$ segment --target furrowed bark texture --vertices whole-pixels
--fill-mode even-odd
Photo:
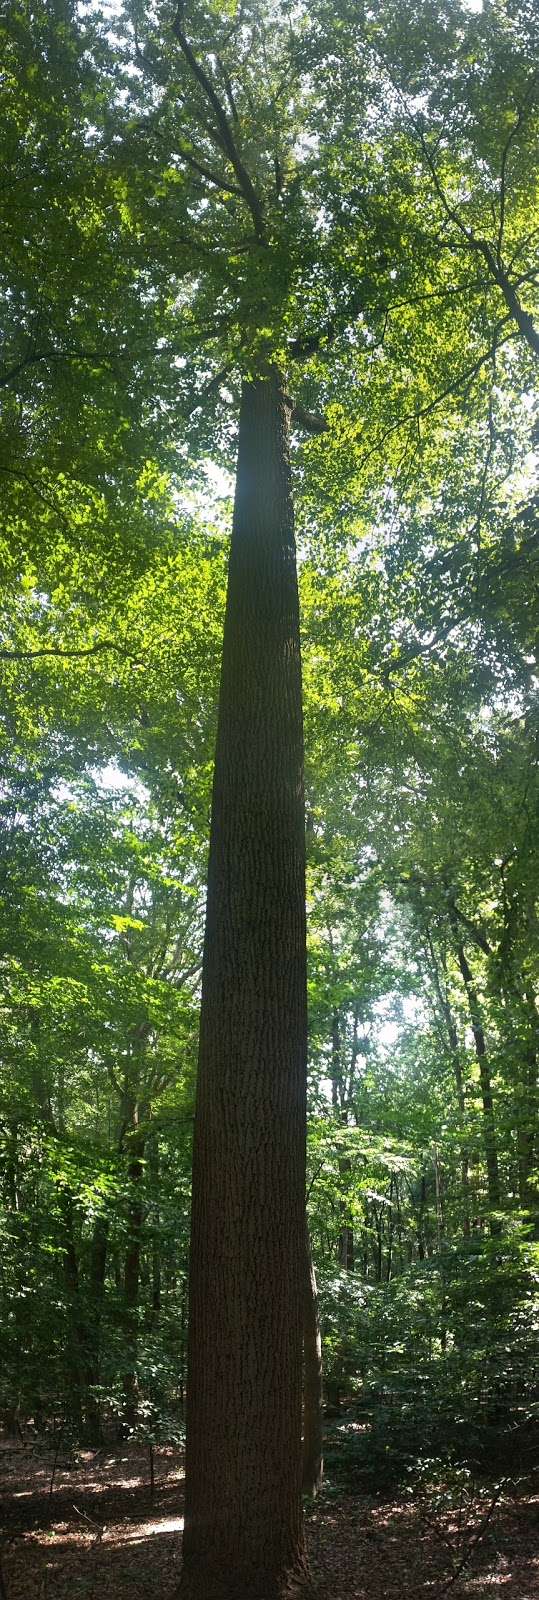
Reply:
[[[230,560],[213,798],[194,1153],[187,1406],[186,1498],[182,1600],[269,1600],[307,1590],[301,1514],[301,1426],[306,1086],[306,1007],[303,752],[298,603],[288,445],[288,415],[276,372],[243,385],[236,492]]]

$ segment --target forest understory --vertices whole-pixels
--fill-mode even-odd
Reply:
[[[62,1456],[36,1442],[20,1444],[5,1439],[0,1442],[3,1541],[0,1586],[1,1600],[63,1600],[77,1596],[92,1600],[108,1593],[116,1600],[138,1600],[151,1594],[172,1600],[180,1575],[183,1495],[183,1455],[179,1449],[163,1445],[154,1449],[154,1491],[151,1495],[149,1450],[130,1443]],[[518,1475],[506,1481],[478,1481],[465,1505],[440,1510],[433,1492],[430,1497],[394,1492],[390,1498],[344,1493],[330,1479],[306,1516],[307,1540],[318,1600],[374,1600],[381,1596],[437,1599],[450,1594],[456,1599],[501,1595],[504,1600],[534,1600],[539,1594],[539,1483]]]

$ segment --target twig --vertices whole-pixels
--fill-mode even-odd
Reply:
[[[96,1529],[99,1542],[101,1541],[106,1530],[106,1526],[96,1522],[92,1517],[72,1502],[75,1513],[86,1521],[92,1527]]]
[[[60,1447],[65,1427],[65,1421],[62,1421],[58,1437],[58,1441],[55,1453],[51,1478],[49,1493],[49,1502],[52,1498],[55,1478],[58,1458]]]
[[[468,1542],[464,1554],[453,1573],[441,1588],[437,1590],[436,1600],[440,1600],[450,1589],[460,1577],[478,1543],[482,1538],[492,1517],[508,1479],[504,1478],[499,1484],[484,1517],[475,1534]]]
[[[323,1158],[317,1165],[307,1191],[306,1198],[306,1202],[309,1199],[314,1185],[325,1163]]]

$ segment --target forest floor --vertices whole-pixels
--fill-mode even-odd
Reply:
[[[104,1593],[116,1600],[147,1600],[148,1594],[171,1600],[181,1566],[182,1493],[183,1471],[180,1451],[160,1445],[154,1450],[155,1488],[151,1497],[148,1449],[128,1444],[99,1452],[81,1451],[70,1462],[58,1457],[51,1494],[54,1455],[35,1443],[17,1446],[0,1441],[0,1477],[2,1489],[0,1600],[101,1600]],[[388,1500],[339,1494],[332,1485],[307,1512],[307,1533],[311,1561],[321,1600],[442,1600],[475,1600],[500,1595],[502,1600],[539,1600],[539,1495],[504,1493],[494,1506],[488,1493],[457,1526],[459,1517],[399,1498]]]

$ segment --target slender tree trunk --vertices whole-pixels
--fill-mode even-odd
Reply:
[[[535,1145],[537,1129],[537,1103],[539,1036],[539,1015],[533,990],[528,986],[524,998],[528,1036],[524,1053],[523,1069],[517,1140],[518,1150],[519,1198],[523,1208],[530,1212],[534,1220],[537,1233],[538,1193],[533,1181],[535,1168]]]
[[[143,1211],[142,1194],[143,1161],[145,1146],[144,1135],[135,1129],[130,1138],[130,1151],[128,1171],[130,1190],[128,1205],[127,1236],[124,1269],[124,1302],[127,1362],[123,1380],[125,1402],[124,1421],[127,1429],[132,1429],[136,1421],[138,1390],[136,1371],[138,1340],[138,1310]]]
[[[322,1348],[318,1306],[317,1285],[307,1224],[306,1235],[304,1291],[304,1317],[303,1330],[304,1352],[303,1431],[303,1492],[316,1496],[321,1485],[323,1473],[322,1398]]]
[[[443,1198],[443,1175],[437,1146],[434,1146],[434,1155],[436,1214],[437,1250],[438,1254],[441,1286],[440,1321],[440,1340],[442,1353],[445,1353],[447,1345],[447,1307],[445,1261],[445,1224]]]
[[[64,1281],[69,1310],[70,1339],[66,1357],[66,1374],[68,1378],[68,1409],[78,1437],[83,1437],[83,1414],[82,1399],[84,1388],[85,1356],[85,1331],[81,1311],[78,1258],[73,1233],[73,1206],[71,1194],[64,1188],[59,1189],[60,1212],[62,1225],[62,1245]]]
[[[308,1590],[301,1503],[302,1324],[304,1273],[306,1079],[306,966],[302,714],[298,606],[286,406],[276,371],[243,384],[236,491],[230,560],[213,798],[194,1147],[187,1400],[186,1495],[182,1600],[272,1600]]]
[[[451,1030],[450,1039],[452,1055],[452,1060],[458,1104],[460,1128],[462,1136],[461,1151],[461,1180],[463,1204],[463,1231],[464,1237],[469,1238],[471,1229],[470,1224],[471,1209],[470,1204],[470,1157],[468,1145],[465,1136],[466,1110],[462,1069],[456,1027],[451,1019]]]
[[[390,1283],[392,1274],[393,1248],[394,1218],[393,1212],[394,1200],[394,1182],[393,1175],[391,1175],[390,1182],[390,1186],[388,1216],[388,1235],[386,1265],[386,1281]]]
[[[457,946],[457,952],[460,969],[467,995],[471,1024],[479,1070],[480,1083],[483,1111],[483,1135],[485,1155],[489,1204],[492,1210],[497,1211],[501,1206],[501,1195],[492,1092],[489,1063],[479,1001],[463,945],[459,942]],[[500,1221],[491,1219],[490,1230],[492,1236],[497,1236],[501,1230]]]
[[[183,1408],[185,1400],[186,1354],[186,1333],[187,1311],[187,1275],[182,1278],[179,1338],[179,1381],[178,1386],[180,1403]]]
[[[364,1231],[363,1242],[362,1265],[362,1278],[366,1281],[369,1275],[369,1243],[370,1221],[370,1214],[368,1202],[366,1202],[364,1207],[363,1226]]]
[[[344,1084],[340,1019],[339,1012],[335,1009],[332,1019],[332,1104],[335,1116],[345,1128],[348,1122],[348,1112]],[[354,1239],[353,1226],[348,1219],[349,1213],[344,1195],[349,1186],[351,1177],[351,1163],[348,1157],[340,1155],[338,1163],[342,1194],[340,1205],[342,1220],[338,1241],[338,1261],[348,1271],[354,1270]]]
[[[418,1259],[422,1262],[425,1258],[424,1222],[426,1202],[426,1181],[424,1173],[421,1179],[419,1214],[417,1221],[417,1233]]]
[[[103,1308],[109,1228],[108,1218],[103,1214],[99,1214],[95,1221],[91,1245],[89,1280],[90,1299],[89,1308],[91,1323],[86,1342],[88,1351],[92,1353],[87,1356],[85,1378],[85,1410],[84,1433],[87,1442],[99,1445],[102,1441],[102,1434],[100,1410],[98,1401],[91,1391],[93,1386],[99,1382],[100,1368],[101,1327]]]
[[[382,1210],[376,1211],[373,1206],[373,1212],[375,1220],[375,1228],[377,1244],[376,1247],[376,1280],[378,1283],[382,1282],[383,1276],[383,1227]]]
[[[434,1146],[434,1155],[435,1191],[436,1213],[436,1227],[437,1247],[438,1253],[442,1248],[445,1232],[445,1227],[443,1210],[442,1176],[437,1146]]]
[[[437,956],[429,927],[425,927],[429,961],[436,994],[445,1025],[454,1077],[458,1109],[461,1138],[461,1177],[464,1214],[463,1219],[463,1232],[465,1237],[470,1237],[470,1158],[466,1135],[466,1110],[463,1075],[457,1028],[449,1000],[447,988],[447,980],[443,981],[439,968]]]
[[[152,1269],[151,1318],[152,1326],[157,1326],[161,1310],[162,1272],[159,1197],[159,1140],[156,1132],[150,1141],[149,1152],[149,1169],[154,1195],[153,1229],[152,1250]]]

